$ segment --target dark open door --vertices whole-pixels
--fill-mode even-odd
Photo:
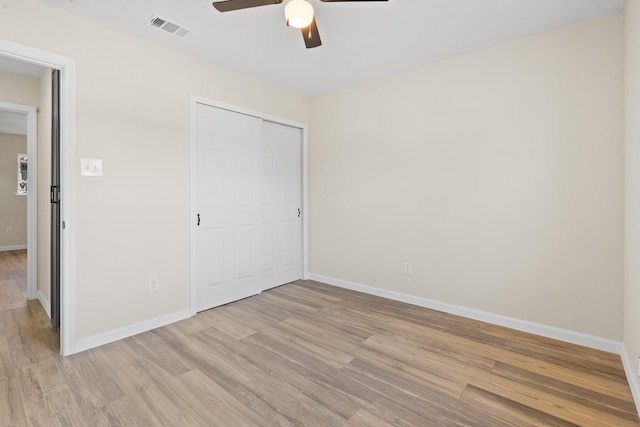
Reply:
[[[52,169],[50,196],[51,200],[51,314],[51,323],[53,327],[60,328],[60,282],[61,276],[60,271],[61,229],[60,206],[60,79],[59,70],[52,70],[52,125],[51,129],[52,139],[51,143],[52,153]]]

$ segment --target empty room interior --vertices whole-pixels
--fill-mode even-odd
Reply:
[[[0,5],[0,426],[58,425],[293,426],[638,426],[640,402],[640,0],[221,0],[1,0]]]

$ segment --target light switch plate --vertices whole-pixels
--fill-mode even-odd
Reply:
[[[102,159],[95,159],[81,158],[81,175],[86,176],[102,176]]]

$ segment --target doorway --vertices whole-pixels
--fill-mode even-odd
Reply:
[[[26,259],[26,287],[24,291],[27,299],[37,299],[37,185],[38,181],[37,172],[37,108],[33,106],[4,102],[0,102],[0,117],[2,117],[3,129],[0,130],[6,139],[11,141],[12,145],[22,146],[23,150],[13,150],[9,156],[3,156],[4,170],[12,174],[15,166],[16,174],[8,177],[9,186],[15,183],[15,189],[4,188],[4,192],[8,198],[7,203],[2,203],[6,209],[9,205],[26,205],[26,214],[21,218],[15,218],[23,221],[23,226],[15,230],[11,222],[4,224],[4,229],[0,231],[6,235],[23,232],[22,228],[26,228],[26,238],[21,238],[17,241],[7,241],[11,244],[0,244],[2,251],[17,250],[27,250]],[[21,206],[16,206],[23,212]],[[24,144],[19,140],[24,139]],[[5,213],[5,218],[10,215]]]
[[[304,179],[304,126],[274,118],[194,99],[192,103],[192,126],[191,199],[192,220],[191,235],[192,313],[200,311],[257,294],[267,289],[303,278],[305,262]]]
[[[60,192],[65,201],[61,205],[60,221],[64,228],[60,237],[60,351],[63,356],[75,353],[76,340],[75,327],[76,322],[75,275],[75,179],[74,173],[75,155],[75,62],[69,58],[25,46],[4,40],[0,40],[0,58],[8,58],[20,62],[58,70],[60,78],[60,91],[59,95],[60,109]]]

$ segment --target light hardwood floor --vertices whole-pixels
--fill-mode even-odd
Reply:
[[[26,265],[27,261],[26,250],[20,251],[12,251],[0,252],[0,310],[6,310],[14,308],[21,307],[26,305],[27,278]]]
[[[57,337],[48,326],[48,320],[37,301],[0,307],[0,425],[5,426],[162,426],[421,426],[640,426],[619,356],[317,283],[300,281],[200,314],[196,317],[62,359],[58,354]],[[0,296],[13,295],[24,286],[25,276],[17,262],[21,253],[0,254]]]

